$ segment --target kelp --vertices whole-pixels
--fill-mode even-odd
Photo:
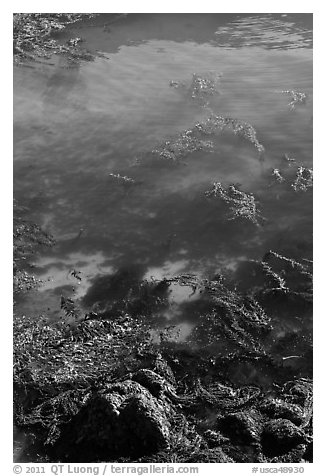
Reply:
[[[166,293],[170,285],[176,284],[189,287],[211,306],[202,316],[189,339],[189,344],[201,342],[200,348],[194,353],[195,361],[190,361],[188,354],[167,340],[156,345],[151,342],[149,326],[125,313],[108,321],[90,313],[81,320],[77,304],[70,298],[61,298],[61,307],[66,316],[77,321],[72,328],[63,320],[59,323],[50,323],[45,319],[38,320],[14,316],[14,385],[16,408],[15,423],[28,434],[33,431],[42,447],[41,453],[55,455],[67,427],[69,435],[80,412],[92,412],[91,401],[104,391],[109,391],[112,382],[117,382],[118,387],[129,381],[137,381],[163,404],[171,409],[170,444],[167,450],[146,456],[147,460],[160,461],[189,461],[193,457],[197,461],[241,461],[242,452],[234,459],[229,456],[241,430],[256,435],[255,422],[251,415],[266,400],[266,404],[257,415],[257,421],[264,422],[269,412],[292,412],[294,418],[300,418],[300,425],[309,435],[311,415],[311,393],[304,391],[305,382],[296,381],[286,386],[286,402],[274,400],[267,401],[258,385],[237,386],[215,376],[221,374],[224,360],[229,366],[233,357],[237,362],[254,361],[277,365],[264,344],[264,337],[272,328],[271,319],[255,295],[243,294],[226,282],[222,275],[216,275],[213,279],[203,278],[187,273],[167,279],[151,281],[150,291],[160,289]],[[311,262],[299,262],[271,251],[262,260],[272,269],[272,260],[291,270],[309,274]],[[222,421],[228,417],[238,419],[239,429],[226,435]],[[219,354],[208,350],[222,339],[229,344]],[[224,450],[217,454],[211,453],[210,443],[217,438]],[[213,410],[216,423],[208,424],[207,415]],[[75,438],[86,430],[77,425]],[[97,458],[89,448],[87,458]],[[109,401],[114,405],[115,397],[108,394]],[[270,274],[267,273],[266,281],[271,288]]]
[[[279,169],[278,168],[274,168],[276,169],[273,169],[272,174],[273,178],[279,183],[281,183],[285,181],[285,179],[282,175]]]
[[[157,146],[151,152],[154,157],[161,159],[177,162],[186,158],[190,154],[197,151],[201,150],[208,151],[212,151],[214,147],[212,141],[203,140],[195,131],[190,129],[191,130],[187,130]]]
[[[313,187],[313,169],[307,167],[301,166],[295,168],[293,167],[296,163],[296,160],[294,158],[290,158],[286,153],[283,158],[287,162],[288,168],[282,170],[278,168],[272,169],[271,174],[273,178],[271,185],[277,183],[289,184],[292,189],[296,192],[305,192]]]
[[[14,293],[23,292],[25,292],[35,288],[39,285],[42,281],[36,278],[35,276],[30,274],[26,271],[20,270],[16,270],[18,269],[14,268],[13,285],[13,287]]]
[[[203,106],[207,106],[211,97],[220,94],[219,88],[220,80],[223,74],[219,73],[209,72],[208,73],[200,75],[196,73],[193,73],[191,84],[188,87],[185,82],[177,81],[173,80],[169,82],[170,86],[176,89],[179,89],[184,92],[185,96],[190,98],[194,101]]]
[[[257,138],[257,133],[253,126],[247,122],[233,118],[221,116],[217,116],[212,113],[205,121],[195,124],[195,126],[186,130],[155,146],[149,154],[145,154],[141,157],[136,159],[136,164],[140,164],[147,158],[156,158],[171,161],[175,163],[179,162],[185,159],[191,154],[197,151],[201,150],[213,153],[217,146],[211,140],[207,140],[207,136],[213,136],[220,132],[227,130],[231,130],[236,135],[251,143],[257,149],[259,156],[259,160],[263,160],[265,151],[264,147]]]
[[[302,166],[299,166],[297,170],[295,180],[292,185],[291,185],[296,192],[299,191],[306,191],[313,186],[313,170]]]
[[[296,160],[296,159],[292,157],[289,156],[289,154],[285,153],[282,158],[283,158],[284,161],[287,162],[289,166],[297,161]]]
[[[62,45],[57,42],[55,38],[55,34],[63,30],[66,26],[84,19],[93,17],[96,14],[60,13],[53,13],[49,14],[37,13],[15,13],[13,16],[13,36],[14,60],[16,64],[20,64],[24,59],[34,60],[39,57],[48,58],[54,53],[64,53],[69,55],[71,59],[93,60],[93,56],[87,52],[79,49],[79,45],[83,39],[79,38],[73,38],[69,40],[66,45]]]
[[[255,442],[255,450],[264,462],[269,460],[261,455],[260,428],[265,422],[262,412],[274,418],[297,418],[300,430],[310,426],[312,410],[311,382],[307,380],[288,382],[279,393],[280,399],[269,402],[261,413],[256,413],[264,397],[259,385],[244,385],[239,387],[218,377],[222,372],[223,363],[252,361],[277,366],[277,362],[265,342],[265,337],[273,328],[273,321],[264,305],[264,298],[277,296],[299,298],[310,303],[312,299],[312,263],[308,260],[297,261],[270,250],[260,261],[253,261],[264,277],[264,283],[247,293],[240,292],[235,285],[227,285],[221,274],[211,279],[185,274],[162,280],[128,281],[127,275],[122,273],[115,276],[117,287],[126,290],[110,301],[105,287],[109,278],[105,277],[102,296],[93,300],[94,309],[81,308],[72,298],[61,296],[60,307],[64,315],[58,323],[51,323],[45,317],[40,319],[14,316],[14,363],[15,421],[20,428],[36,431],[45,451],[48,445],[55,445],[61,436],[61,431],[87,404],[89,400],[113,382],[121,383],[127,379],[140,377],[135,371],[144,369],[150,360],[147,354],[162,352],[161,367],[167,367],[167,360],[181,370],[173,388],[174,374],[171,379],[161,376],[163,396],[175,413],[170,448],[164,452],[146,457],[146,461],[207,462],[234,462],[239,451],[246,452],[238,447],[228,447],[232,439],[238,444],[241,439]],[[191,288],[193,293],[199,293],[208,306],[202,313],[188,340],[189,347],[197,347],[196,365],[192,365],[192,373],[184,370],[186,365],[178,352],[171,353],[171,328],[162,329],[160,345],[152,343],[149,323],[144,320],[166,305],[169,286],[176,283]],[[213,151],[214,143],[203,139],[228,129],[254,146],[262,159],[264,148],[257,138],[256,130],[248,123],[235,118],[212,115],[206,121],[174,137],[153,149],[152,156],[176,162],[199,150]],[[206,196],[220,199],[230,207],[230,221],[240,218],[258,225],[264,220],[254,195],[243,191],[236,184],[225,187],[219,182],[214,182],[212,189],[206,192]],[[17,263],[29,259],[38,244],[52,245],[54,240],[36,225],[17,219],[14,231],[15,259]],[[214,80],[194,75],[190,90],[191,97],[204,105],[217,92]],[[312,186],[312,170],[298,167],[292,189],[305,191]],[[111,180],[127,186],[137,183],[134,179],[125,175],[110,173]],[[16,265],[17,281],[35,282]],[[281,170],[273,169],[274,180],[280,183],[286,181]],[[209,413],[213,408],[215,421],[209,429]],[[80,42],[80,38],[68,41],[74,49]],[[80,281],[79,272],[74,269],[69,273]],[[45,38],[54,30],[44,25],[49,31]],[[55,44],[49,39],[48,48]],[[287,163],[294,161],[286,156]],[[214,367],[214,373],[207,372]]]
[[[127,314],[132,317],[137,318],[141,317],[147,320],[157,315],[159,311],[165,309],[168,305],[168,286],[163,282],[158,282],[153,279],[142,279],[143,270],[143,266],[132,266],[128,267],[123,267],[113,274],[101,276],[94,280],[92,285],[86,294],[83,299],[83,306],[88,310],[87,314],[95,313],[102,319],[114,319],[115,321],[116,316]]]
[[[219,182],[214,182],[212,189],[205,192],[205,194],[208,198],[212,197],[219,198],[229,205],[230,205],[230,211],[229,220],[234,220],[238,218],[241,218],[249,221],[258,226],[264,219],[259,211],[257,202],[253,194],[243,192],[235,185],[230,185],[226,188]]]
[[[135,187],[143,184],[142,180],[135,179],[126,175],[123,175],[119,173],[109,173],[108,175],[112,184],[113,185],[117,185],[115,186],[119,187],[127,193]]]
[[[68,325],[64,320],[57,323],[49,323],[46,318],[33,319],[26,317],[14,316],[14,383],[17,390],[25,388],[37,388],[39,393],[39,400],[43,400],[68,389],[84,389],[92,385],[105,374],[107,377],[116,375],[128,363],[131,347],[139,350],[146,347],[145,341],[147,336],[145,326],[125,316],[118,318],[113,322],[90,319],[77,321],[75,326]]]
[[[209,304],[209,308],[207,312],[201,316],[199,323],[192,332],[190,340],[196,342],[200,342],[204,346],[210,346],[218,341],[222,335],[226,342],[246,353],[260,357],[266,357],[266,352],[257,336],[261,336],[271,329],[270,322],[270,318],[254,296],[244,295],[233,289],[228,287],[224,282],[223,276],[216,277],[212,280],[199,278],[197,276],[186,274],[163,280],[168,283],[177,283],[182,286],[192,287],[193,293],[198,292],[202,294],[202,299],[206,300]]]
[[[205,122],[196,124],[195,128],[200,132],[205,135],[210,135],[214,134],[218,131],[222,132],[227,129],[232,131],[236,135],[244,139],[254,145],[257,150],[259,154],[259,157],[262,161],[265,150],[264,145],[262,145],[257,138],[257,133],[253,126],[250,123],[234,118],[211,114],[211,115]]]
[[[113,173],[109,173],[109,176],[113,179],[114,179],[118,182],[130,185],[136,183],[136,181],[130,177],[121,175],[119,173],[115,174]]]
[[[40,245],[50,247],[54,245],[55,241],[53,237],[42,229],[36,224],[24,219],[23,216],[27,209],[18,204],[16,200],[14,200],[13,212],[13,269],[14,273],[13,280],[13,286],[14,292],[24,292],[33,288],[39,284],[40,280],[37,279],[25,269],[26,267],[31,268],[29,261],[35,252],[36,253]]]
[[[20,217],[15,216],[14,219],[13,242],[14,246],[14,258],[15,262],[28,259],[31,255],[35,253],[38,245],[48,246],[52,246],[55,244],[55,240],[51,235],[47,233],[34,223],[24,220]]]
[[[286,94],[290,95],[291,99],[290,103],[288,104],[291,110],[294,110],[297,105],[299,104],[303,105],[306,103],[307,95],[306,93],[293,90],[285,90],[281,91],[282,94]]]
[[[301,263],[292,258],[291,259],[271,250],[266,253],[261,261],[253,260],[260,268],[266,278],[264,285],[258,292],[262,295],[282,295],[291,298],[300,298],[308,302],[312,302],[313,294],[313,282],[312,261],[302,259]]]
[[[40,431],[46,432],[46,435],[44,445],[52,445],[61,435],[60,427],[71,420],[72,417],[77,414],[80,409],[87,401],[91,395],[89,391],[80,389],[78,390],[68,390],[43,402],[37,406],[28,414],[17,414],[17,423],[24,427],[40,427]]]

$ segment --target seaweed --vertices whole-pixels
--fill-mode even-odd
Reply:
[[[38,245],[48,246],[52,246],[56,243],[52,236],[43,230],[36,224],[26,220],[24,220],[20,217],[15,216],[14,219],[13,242],[14,248],[14,258],[15,262],[26,260],[31,257],[31,255],[35,253]]]
[[[103,321],[96,319],[79,321],[74,329],[69,329],[65,322],[51,323],[44,318],[35,320],[27,317],[14,316],[14,383],[17,388],[25,388],[38,387],[40,401],[59,394],[64,390],[71,389],[85,389],[97,382],[105,374],[107,378],[125,372],[125,367],[128,363],[131,348],[138,348],[139,351],[149,343],[148,336],[144,325],[125,316],[118,318],[113,322]],[[30,407],[30,402],[25,402],[26,410]],[[126,358],[125,362],[118,360],[124,356]]]
[[[281,183],[285,181],[285,179],[281,174],[280,170],[276,168],[274,170],[273,168],[272,174],[273,178],[279,183]]]
[[[218,74],[211,73],[204,76],[201,76],[195,73],[193,75],[192,82],[190,87],[191,91],[191,97],[195,99],[199,99],[206,103],[207,96],[212,96],[219,93],[217,86],[219,82],[222,75]]]
[[[37,287],[42,281],[38,279],[33,275],[32,275],[26,271],[14,269],[13,283],[13,287],[14,293],[26,292]]]
[[[205,192],[206,197],[215,197],[221,199],[230,206],[230,211],[229,220],[234,220],[238,218],[241,218],[249,221],[256,225],[260,225],[264,219],[259,211],[257,202],[253,194],[246,193],[242,191],[235,185],[230,185],[225,189],[220,182],[214,182],[212,189]]]
[[[203,122],[195,124],[195,126],[182,132],[175,136],[159,144],[153,148],[150,154],[145,154],[143,157],[135,159],[137,164],[141,163],[146,157],[152,158],[153,157],[170,161],[177,163],[184,159],[190,154],[200,150],[211,152],[215,151],[215,145],[211,140],[207,140],[206,136],[212,136],[219,132],[223,132],[226,129],[230,129],[234,134],[239,136],[254,145],[259,154],[259,160],[263,160],[265,151],[264,146],[257,140],[257,133],[253,126],[247,122],[233,118],[221,116],[217,116],[212,113],[208,119]]]
[[[118,186],[127,193],[135,187],[143,184],[143,181],[139,180],[136,180],[126,175],[123,175],[119,173],[108,173],[109,176],[112,181],[112,183],[117,185]]]
[[[119,174],[109,173],[109,176],[115,179],[119,182],[127,184],[135,184],[136,182],[135,180],[127,176],[123,176]]]
[[[287,105],[289,105],[291,110],[294,110],[297,105],[303,105],[306,103],[307,95],[306,93],[293,90],[285,90],[281,91],[282,94],[286,94],[290,95],[291,99],[291,102]]]
[[[202,140],[196,133],[196,131],[190,129],[185,131],[181,133],[175,137],[170,139],[159,145],[154,148],[151,153],[161,159],[167,160],[175,162],[179,161],[185,158],[190,154],[197,151],[201,150],[208,151],[212,151],[214,147],[212,141]]]
[[[283,156],[283,160],[287,162],[289,166],[297,161],[296,160],[296,159],[292,157],[288,156],[290,155],[286,153]]]
[[[27,291],[37,286],[41,282],[27,271],[26,267],[30,268],[32,266],[29,262],[31,258],[38,250],[40,246],[52,247],[56,243],[53,237],[42,229],[36,224],[23,218],[23,214],[26,212],[26,208],[19,205],[14,199],[13,230],[13,285],[14,293]]]
[[[276,183],[283,184],[289,184],[292,189],[296,192],[305,192],[313,187],[313,169],[308,168],[301,165],[295,169],[291,166],[297,162],[294,158],[290,158],[286,153],[283,158],[288,163],[288,169],[281,170],[277,168],[272,169],[271,174],[273,178],[271,185]]]
[[[34,61],[39,57],[49,59],[53,53],[61,53],[68,54],[68,58],[75,60],[81,59],[86,60],[92,60],[94,57],[87,52],[79,49],[79,45],[82,41],[81,37],[69,39],[66,45],[59,44],[54,35],[66,28],[66,26],[79,21],[85,18],[91,18],[97,14],[59,13],[44,14],[42,13],[15,13],[13,16],[13,35],[14,63],[21,64],[26,59]]]
[[[208,72],[208,73],[200,75],[196,73],[193,73],[191,84],[188,87],[185,82],[178,81],[172,80],[169,83],[170,87],[177,89],[179,89],[184,92],[185,96],[190,98],[195,101],[200,105],[206,107],[209,103],[209,99],[214,96],[220,94],[219,89],[219,85],[222,74],[220,73]]]
[[[152,415],[142,429],[139,425],[145,410],[155,409],[168,423],[169,445],[159,451],[144,455],[137,453],[138,461],[195,462],[245,462],[250,458],[261,462],[300,461],[308,455],[311,442],[312,390],[310,379],[297,378],[264,393],[259,385],[236,385],[226,371],[232,363],[252,362],[254,366],[264,364],[280,371],[283,363],[275,357],[275,347],[271,349],[267,339],[274,326],[274,314],[265,303],[268,296],[275,305],[277,297],[310,303],[312,299],[312,262],[307,259],[298,260],[270,250],[259,260],[253,260],[257,274],[262,273],[263,282],[246,292],[239,291],[236,283],[227,283],[222,275],[215,275],[212,279],[186,274],[160,280],[142,280],[143,270],[120,269],[116,274],[97,278],[81,304],[70,297],[61,296],[60,306],[63,314],[59,322],[51,322],[44,316],[14,316],[14,368],[15,424],[34,437],[39,449],[37,459],[50,458],[61,461],[74,455],[72,447],[64,445],[68,437],[77,450],[84,447],[91,462],[98,459],[97,447],[106,444],[116,421],[122,424],[117,433],[130,443],[135,426],[141,431],[153,422]],[[78,49],[82,38],[72,38],[64,46],[58,44],[53,36],[67,25],[84,18],[85,14],[14,14],[14,52],[16,61],[39,56],[47,57],[54,52],[66,53],[72,61],[93,56]],[[150,156],[177,163],[198,150],[214,151],[215,144],[206,138],[227,130],[253,145],[262,161],[265,148],[258,140],[255,128],[246,121],[212,114],[208,119],[156,146]],[[169,304],[168,296],[169,288],[174,283],[190,288],[206,304],[187,342],[179,344],[172,341],[175,327],[171,325],[159,330],[160,342],[154,341],[150,319]],[[54,239],[38,226],[22,218],[17,208],[14,218],[14,290],[28,290],[38,283],[24,268],[40,245],[53,246]],[[206,197],[219,199],[229,206],[229,220],[242,219],[259,226],[263,220],[255,195],[240,190],[240,186],[232,184],[225,187],[219,182],[214,182],[212,188],[205,193]],[[183,89],[191,99],[206,107],[211,97],[219,93],[217,87],[220,76],[194,74],[190,86],[174,81],[170,82],[171,87]],[[297,168],[291,187],[297,192],[312,188],[312,170],[302,166]],[[126,432],[114,402],[134,397],[125,418]],[[127,175],[110,173],[111,180],[126,187],[139,183]],[[130,461],[135,450],[128,446],[121,454],[108,451],[104,457]],[[291,96],[290,109],[305,102],[307,95],[296,91],[281,91]],[[271,173],[277,183],[289,182],[288,175],[276,167]],[[103,407],[111,417],[105,420],[105,434],[98,429]],[[77,281],[81,280],[80,272],[73,268],[69,272]],[[279,344],[280,349],[294,338],[287,335]],[[83,441],[88,430],[96,436],[92,439]],[[295,160],[285,155],[284,159],[290,165]],[[298,355],[287,355],[283,360],[302,357]],[[128,393],[136,388],[136,398]],[[123,412],[127,406],[124,402],[120,408]],[[306,337],[298,333],[298,340]]]
[[[252,143],[259,153],[259,157],[262,161],[265,150],[264,146],[261,144],[257,138],[257,133],[253,126],[250,123],[234,118],[211,114],[211,115],[205,122],[196,124],[195,128],[201,133],[206,135],[210,135],[214,134],[218,131],[222,132],[226,129],[230,129],[234,134],[239,136],[251,143]]]
[[[261,261],[253,260],[260,268],[266,278],[264,285],[259,292],[262,295],[273,295],[277,294],[286,295],[290,298],[302,298],[304,301],[311,302],[313,297],[312,284],[313,277],[312,270],[312,262],[308,260],[303,259],[301,263],[292,258],[291,259],[271,250],[266,253]]]
[[[244,295],[233,289],[229,289],[225,284],[222,275],[213,280],[200,278],[194,275],[189,275],[185,274],[164,280],[168,283],[177,283],[182,286],[192,287],[193,293],[197,292],[201,293],[204,299],[210,304],[209,309],[205,314],[201,315],[199,322],[192,332],[189,340],[198,343],[200,341],[202,346],[210,346],[218,341],[222,335],[226,342],[233,347],[239,348],[246,353],[260,357],[266,357],[267,354],[260,341],[260,337],[271,330],[270,322],[270,318],[254,296]]]
[[[307,190],[313,186],[313,170],[302,166],[299,166],[296,173],[296,178],[292,185],[291,185],[296,192],[298,191],[302,191],[306,192]]]
[[[256,385],[234,385],[218,376],[227,363],[249,360],[277,365],[264,346],[264,336],[272,329],[271,320],[262,306],[254,296],[242,294],[235,288],[228,288],[222,275],[218,275],[213,279],[200,278],[196,275],[184,274],[160,281],[153,281],[152,287],[166,290],[173,283],[189,287],[211,303],[211,311],[204,315],[195,329],[187,352],[169,342],[169,328],[161,344],[154,345],[150,338],[150,326],[124,313],[109,322],[96,316],[89,320],[81,320],[72,331],[63,323],[49,323],[44,319],[38,320],[14,316],[14,362],[15,424],[28,435],[35,434],[39,458],[48,456],[54,461],[70,458],[75,449],[66,446],[67,438],[78,446],[89,430],[98,440],[94,448],[88,445],[86,461],[97,461],[97,447],[106,436],[97,430],[96,401],[107,406],[114,430],[114,409],[135,382],[138,394],[134,402],[143,402],[162,412],[162,419],[167,411],[169,416],[169,448],[144,455],[138,454],[138,461],[190,461],[205,461],[226,462],[243,461],[244,453],[241,444],[234,454],[235,447],[250,437],[250,448],[259,454],[261,446],[251,446],[252,442],[259,442],[262,428],[266,419],[286,413],[300,423],[302,437],[308,444],[311,430],[312,400],[309,380],[295,380],[276,390],[281,400],[272,400]],[[301,263],[273,252],[264,257],[266,263],[274,259],[290,269],[305,272],[310,263]],[[209,351],[208,346],[220,340],[222,335],[237,351],[233,353],[222,351],[221,355]],[[76,303],[69,299],[64,299],[61,306],[67,315],[75,314]],[[196,351],[191,348],[192,339],[197,343],[203,329],[207,341]],[[135,461],[135,456],[123,449],[123,461]],[[115,461],[119,455],[107,451],[105,457]],[[236,428],[224,424],[227,418],[233,421]],[[33,452],[33,443],[25,451]],[[224,450],[213,452],[216,445]],[[126,436],[120,426],[121,438]],[[88,419],[92,427],[84,426]],[[274,438],[280,438],[277,428]],[[146,411],[141,405],[137,411]],[[214,419],[208,416],[214,412]]]

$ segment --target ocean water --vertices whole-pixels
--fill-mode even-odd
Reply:
[[[293,259],[312,259],[312,191],[295,191],[293,185],[298,167],[312,168],[312,109],[313,105],[312,76],[312,14],[129,14],[111,23],[111,15],[104,15],[73,25],[58,40],[63,42],[72,37],[83,37],[82,46],[94,54],[94,60],[70,64],[64,57],[56,56],[26,68],[14,68],[14,197],[27,207],[25,218],[37,223],[54,236],[57,243],[52,249],[40,249],[33,261],[33,272],[43,282],[38,289],[17,297],[15,312],[37,316],[45,314],[52,320],[60,319],[60,295],[71,297],[87,310],[97,301],[93,291],[97,283],[102,283],[107,301],[126,297],[126,285],[122,290],[112,286],[112,276],[128,276],[127,282],[167,278],[188,272],[207,278],[221,272],[231,276],[241,291],[248,291],[252,283],[248,276],[249,260],[260,260],[269,249]],[[213,114],[251,123],[265,151],[262,158],[252,143],[226,130],[204,140],[212,140],[211,147],[183,154],[180,160],[173,161],[151,153],[157,147],[202,123]],[[185,344],[198,320],[198,295],[191,295],[191,288],[172,285],[169,297],[170,306],[158,313],[156,327],[176,325],[176,340]],[[229,220],[224,204],[205,195],[215,181],[226,187],[235,183],[245,192],[254,194],[265,221],[258,226],[245,219]],[[289,332],[311,335],[312,311],[293,308],[286,311],[274,310],[276,326],[273,339],[283,338]],[[291,94],[283,91],[296,91],[306,94],[306,100],[291,105]],[[279,183],[273,173],[276,169],[287,179]],[[78,271],[79,280],[72,275],[73,270]]]

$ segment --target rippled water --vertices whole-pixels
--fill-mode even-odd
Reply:
[[[44,281],[39,290],[19,297],[16,312],[40,314],[45,312],[55,319],[60,316],[60,294],[82,299],[96,279],[125,270],[135,279],[169,277],[186,271],[208,277],[227,270],[237,282],[240,289],[246,290],[250,284],[244,270],[247,259],[259,260],[270,249],[295,259],[312,258],[312,195],[310,191],[297,193],[290,187],[275,183],[272,172],[276,168],[287,173],[290,168],[283,155],[295,158],[297,166],[312,167],[312,15],[142,14],[130,14],[111,24],[109,14],[69,28],[61,40],[80,35],[84,40],[83,46],[95,54],[95,61],[68,66],[64,57],[54,57],[31,68],[14,68],[14,196],[29,209],[26,217],[41,225],[56,238],[57,244],[52,250],[43,250],[35,260],[35,274]],[[214,150],[193,152],[178,164],[149,157],[149,152],[159,144],[205,120],[211,113],[239,119],[253,125],[266,151],[262,162],[252,144],[229,133],[219,134],[214,140]],[[239,183],[244,191],[255,194],[266,221],[259,228],[248,222],[226,220],[217,202],[204,196],[215,180],[224,184]],[[173,287],[170,298],[171,306],[163,315],[166,322],[180,325],[182,339],[186,339],[196,320],[189,306],[189,289]],[[188,94],[194,72],[203,77],[220,75],[217,89],[203,105]],[[291,109],[289,95],[280,91],[295,90],[307,93],[307,101]],[[287,317],[278,329],[279,335],[296,328],[296,315]],[[310,332],[312,315],[304,315],[304,329]],[[80,284],[71,274],[72,269],[80,271]],[[129,184],[117,178],[117,174],[134,179]],[[171,81],[184,83],[183,87],[171,87]]]

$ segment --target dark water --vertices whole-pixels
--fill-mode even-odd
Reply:
[[[53,234],[58,243],[53,249],[42,251],[35,260],[35,274],[44,281],[39,290],[18,298],[16,312],[38,315],[45,313],[55,320],[60,316],[60,294],[82,299],[95,279],[121,272],[137,280],[150,277],[161,278],[187,272],[209,277],[218,272],[230,272],[242,291],[249,287],[245,264],[250,259],[259,260],[270,249],[295,259],[312,259],[312,192],[296,192],[289,186],[273,182],[272,169],[290,172],[283,154],[296,158],[297,166],[312,167],[312,15],[132,14],[110,24],[110,15],[102,15],[86,23],[73,26],[61,40],[79,35],[85,40],[83,46],[96,55],[95,60],[68,67],[65,58],[53,57],[50,64],[35,64],[33,68],[14,68],[14,192],[16,199],[29,208],[26,218],[31,219]],[[179,165],[163,160],[143,160],[155,146],[202,121],[211,113],[237,118],[253,125],[266,152],[262,163],[253,145],[231,134],[219,134],[213,151],[199,151],[189,154]],[[224,184],[239,183],[243,191],[255,193],[266,221],[258,227],[249,222],[225,219],[218,203],[207,199],[205,193],[215,180]],[[170,297],[171,305],[163,314],[163,321],[179,325],[182,339],[186,339],[197,319],[189,307],[189,289],[174,286]],[[221,74],[217,91],[204,106],[184,92],[191,83],[193,72],[201,76]],[[277,333],[281,338],[288,332],[311,332],[311,311],[301,314],[296,309],[279,322]],[[290,95],[282,94],[283,90],[295,90],[308,94],[306,102],[290,109]],[[136,182],[129,185],[110,174],[131,177]],[[186,89],[170,87],[170,81],[182,81]],[[80,282],[70,274],[73,269],[80,271]]]

